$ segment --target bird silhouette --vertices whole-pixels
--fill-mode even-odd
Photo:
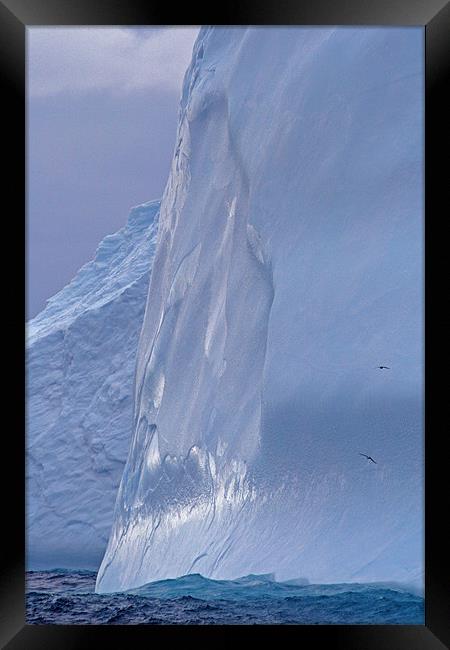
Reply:
[[[372,457],[360,452],[358,453],[363,456],[367,459],[375,464],[377,464],[377,463]]]
[[[390,367],[385,366],[381,365],[379,366],[377,366],[376,369],[390,369]]]

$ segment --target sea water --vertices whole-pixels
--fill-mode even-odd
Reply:
[[[277,583],[273,575],[251,575],[232,580],[210,580],[196,573],[173,579],[154,582],[126,592],[107,594],[95,594],[96,573],[91,571],[55,569],[51,571],[34,571],[26,573],[26,615],[28,624],[147,624],[152,625],[183,624],[187,625],[264,624],[424,624],[424,598],[399,585],[384,583],[361,584],[357,583],[322,585],[309,584],[301,579]]]

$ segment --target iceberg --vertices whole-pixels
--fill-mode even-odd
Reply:
[[[278,581],[303,576],[312,583],[391,581],[423,583],[423,34],[420,28],[204,28],[200,31],[184,81],[175,154],[161,205],[157,246],[137,355],[131,444],[115,504],[113,527],[96,582],[97,593],[134,589],[150,582],[192,574],[223,581],[250,574],[274,574]]]
[[[112,531],[97,578],[97,593],[120,591],[192,573],[227,580],[250,574],[274,574],[279,581],[300,576],[317,583],[388,581],[423,583],[423,33],[417,28],[204,28],[200,31],[184,81],[175,154],[161,205],[157,247],[137,356],[131,443],[116,501]]]
[[[110,530],[116,494],[125,463],[131,434],[133,384],[137,344],[143,317],[150,273],[156,242],[160,201],[152,201],[132,209],[125,227],[101,242],[92,261],[83,266],[71,282],[48,301],[45,309],[27,324],[26,353],[27,406],[26,415],[26,514],[27,564],[28,568],[81,567],[97,569],[105,550]]]

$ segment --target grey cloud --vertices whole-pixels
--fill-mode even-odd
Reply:
[[[37,28],[27,28],[28,74],[28,92],[33,97],[54,95],[63,92],[74,94],[103,90],[108,90],[117,93],[128,93],[146,89],[180,90],[185,69],[190,61],[193,44],[200,28],[193,27],[162,27],[130,29],[119,27],[53,27]]]

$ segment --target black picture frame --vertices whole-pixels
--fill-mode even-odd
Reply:
[[[445,99],[446,81],[449,77],[450,4],[442,0],[313,0],[309,2],[261,0],[257,3],[233,0],[221,6],[199,10],[191,2],[177,8],[175,17],[169,3],[109,0],[0,0],[0,64],[3,92],[3,154],[4,168],[2,198],[10,206],[3,216],[4,250],[17,247],[19,260],[8,267],[3,294],[8,316],[2,319],[7,327],[5,372],[10,393],[3,407],[9,414],[11,425],[3,427],[3,481],[2,520],[3,564],[0,581],[0,643],[9,650],[40,648],[47,649],[98,648],[135,643],[175,640],[181,634],[184,642],[199,638],[207,642],[219,637],[222,642],[238,637],[245,642],[259,636],[274,633],[279,644],[288,633],[299,647],[307,649],[322,644],[344,650],[438,650],[450,646],[450,605],[448,591],[448,538],[444,531],[449,510],[447,469],[448,457],[442,452],[440,433],[445,433],[444,392],[446,382],[434,379],[434,369],[442,365],[444,327],[439,312],[442,296],[440,285],[446,269],[444,247],[445,206],[444,193],[448,185],[446,123],[449,107]],[[24,404],[25,388],[23,329],[25,314],[24,288],[25,264],[19,265],[24,256],[26,195],[25,188],[25,27],[41,25],[143,25],[195,25],[204,24],[231,25],[258,24],[423,26],[425,37],[425,270],[426,287],[425,296],[426,365],[425,378],[425,602],[426,612],[425,625],[331,626],[237,626],[47,626],[25,625],[24,498]],[[18,285],[11,290],[11,275]],[[15,337],[16,345],[9,344]]]

